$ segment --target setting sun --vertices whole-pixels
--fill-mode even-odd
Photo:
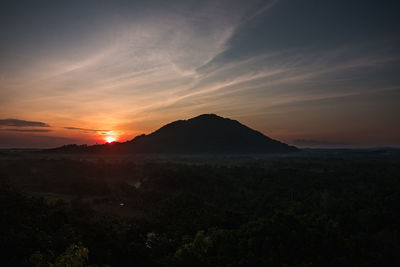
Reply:
[[[116,141],[116,138],[113,136],[107,136],[106,138],[105,136],[105,140],[107,143],[111,143]]]

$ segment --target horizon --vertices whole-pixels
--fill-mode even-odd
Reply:
[[[162,1],[113,1],[57,2],[44,0],[37,2],[24,2],[6,1],[1,9],[0,80],[0,148],[50,148],[70,144],[90,144],[128,141],[141,134],[148,134],[171,122],[211,113],[235,120],[271,138],[302,148],[353,148],[400,147],[400,125],[397,118],[400,113],[400,23],[396,12],[400,4],[391,1],[381,4],[374,1],[338,1],[327,3],[311,0],[300,3],[286,0],[258,1],[175,1],[166,3]]]
[[[337,142],[318,140],[297,139],[292,141],[282,140],[277,140],[289,145],[294,146],[300,149],[330,149],[334,150],[347,149],[399,149],[400,146],[374,145],[376,146],[366,145],[361,145],[349,144]],[[131,141],[137,137],[144,135],[150,135],[148,134],[140,134],[130,139],[124,140],[123,141],[112,138],[107,140],[107,136],[102,143],[88,144],[76,144],[74,143],[64,144],[58,147],[73,145],[84,146],[100,145],[116,143],[122,143]],[[35,147],[11,147],[0,147],[0,149],[9,150],[14,150],[12,149],[20,150],[50,149],[52,148],[57,148],[53,146]],[[187,121],[201,116],[208,115],[214,115],[220,118],[225,119],[231,119],[227,118],[221,117],[216,114],[202,114],[195,117],[187,119],[183,119],[183,121]],[[176,120],[176,121],[168,123],[151,132],[150,134],[155,132],[167,125],[181,120]]]

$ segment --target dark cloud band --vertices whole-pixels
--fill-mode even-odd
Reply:
[[[46,132],[50,132],[53,130],[47,129],[29,129],[13,128],[9,128],[5,129],[0,129],[1,131],[14,132],[28,132],[32,133],[39,132],[39,133]]]
[[[64,129],[71,130],[82,131],[88,133],[101,133],[108,132],[111,130],[104,130],[94,129],[90,129],[74,127],[63,127]]]
[[[6,126],[19,127],[49,127],[51,126],[43,122],[31,121],[22,120],[16,119],[1,119],[0,122],[0,127]]]

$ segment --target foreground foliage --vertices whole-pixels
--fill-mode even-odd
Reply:
[[[319,152],[287,157],[275,157],[239,160],[210,164],[202,162],[150,161],[146,162],[31,158],[4,158],[0,160],[0,224],[2,231],[0,244],[3,255],[2,266],[201,266],[392,266],[399,265],[400,237],[400,164],[398,151],[382,153]]]

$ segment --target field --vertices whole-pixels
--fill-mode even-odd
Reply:
[[[174,156],[158,155],[137,156],[117,155],[48,154],[37,151],[11,150],[0,150],[0,223],[2,230],[0,245],[5,256],[1,266],[47,266],[51,263],[61,266],[67,262],[86,265],[109,266],[399,266],[400,236],[400,151],[393,149],[354,150],[304,150],[284,155],[202,156],[178,155]]]

